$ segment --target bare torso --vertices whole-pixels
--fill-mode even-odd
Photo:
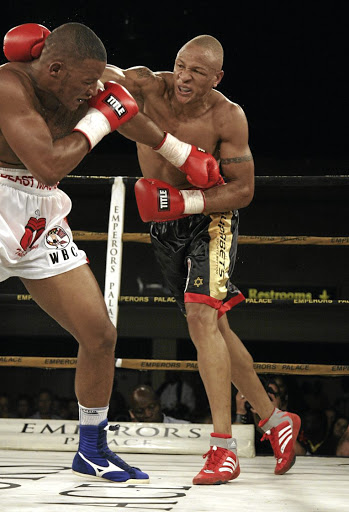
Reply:
[[[195,76],[195,71],[186,74],[187,82],[181,81],[174,72],[153,72],[146,67],[138,66],[124,70],[108,64],[101,81],[115,81],[127,88],[137,101],[140,110],[146,114],[163,130],[172,134],[180,140],[203,149],[214,156],[221,164],[221,169],[227,183],[226,187],[213,187],[205,191],[206,206],[205,211],[215,212],[232,210],[247,206],[253,197],[254,183],[254,168],[253,159],[248,142],[248,124],[243,109],[214,88],[206,76]],[[138,157],[143,176],[148,179],[154,178],[166,182],[179,189],[191,187],[185,175],[150,147],[137,143]]]
[[[179,139],[203,149],[212,154],[219,160],[220,131],[219,122],[220,116],[224,114],[224,109],[228,102],[221,93],[213,90],[202,104],[184,108],[173,99],[173,73],[156,73],[156,83],[143,98],[143,111],[163,130],[170,133]],[[137,146],[139,163],[144,177],[159,179],[179,188],[186,188],[190,186],[184,174],[148,146],[138,143]]]

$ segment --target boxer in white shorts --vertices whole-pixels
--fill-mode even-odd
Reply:
[[[0,282],[12,276],[19,277],[34,301],[76,339],[79,345],[75,381],[75,391],[79,404],[80,430],[78,451],[74,457],[72,468],[75,473],[106,479],[116,483],[148,483],[149,476],[137,468],[129,465],[107,448],[108,406],[114,381],[116,330],[109,317],[101,290],[88,265],[85,253],[79,250],[74,243],[66,218],[71,208],[71,200],[57,187],[57,183],[74,169],[94,146],[106,135],[117,130],[127,137],[153,148],[160,146],[166,137],[163,131],[144,114],[139,112],[136,101],[125,88],[114,82],[106,82],[102,90],[100,80],[106,65],[106,51],[103,44],[93,31],[80,23],[68,23],[59,27],[52,32],[40,25],[30,23],[15,27],[6,34],[3,47],[8,62],[0,68]],[[170,156],[174,153],[181,156],[181,169],[186,173],[202,174],[206,181],[209,170],[218,165],[212,156],[172,137]]]
[[[44,186],[25,170],[0,168],[0,190],[1,204],[0,221],[0,282],[14,276],[29,279],[40,279],[50,277],[73,269],[88,262],[85,252],[79,249],[73,241],[73,236],[66,218],[71,210],[71,200],[65,193],[56,186]]]

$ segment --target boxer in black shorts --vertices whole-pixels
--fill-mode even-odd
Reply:
[[[143,176],[136,184],[135,191],[140,216],[144,222],[155,221],[151,228],[152,240],[165,277],[183,310],[183,300],[190,337],[197,350],[198,367],[209,401],[213,422],[210,446],[204,467],[193,479],[194,484],[219,484],[238,478],[240,470],[235,441],[232,437],[231,420],[231,382],[245,396],[262,419],[260,425],[270,440],[277,460],[275,473],[282,474],[289,470],[295,459],[294,445],[300,422],[298,416],[275,410],[254,369],[252,358],[235,332],[231,329],[225,312],[234,305],[227,292],[235,254],[224,249],[222,254],[230,256],[224,266],[224,278],[216,280],[220,266],[218,245],[212,250],[210,245],[219,240],[219,223],[228,219],[232,212],[248,206],[254,195],[254,164],[248,141],[248,123],[242,108],[215,89],[223,78],[223,47],[217,39],[209,35],[199,35],[183,45],[176,56],[173,72],[166,71],[154,72],[142,65],[123,70],[109,64],[101,80],[114,80],[126,87],[136,99],[140,109],[157,122],[163,129],[212,154],[219,162],[224,179],[215,173],[209,173],[207,181],[183,174],[183,159],[186,155],[185,148],[174,151],[171,134],[164,138],[154,151],[142,144],[137,144],[138,159]],[[237,240],[237,218],[232,223],[235,245]],[[281,430],[285,436],[278,437]]]
[[[156,223],[152,223],[150,230],[151,241],[153,245],[156,258],[160,266],[167,283],[181,310],[185,314],[185,302],[203,302],[218,310],[218,317],[222,316],[227,310],[244,300],[244,296],[230,281],[234,268],[237,250],[238,232],[238,211],[219,214],[190,216],[175,221]]]

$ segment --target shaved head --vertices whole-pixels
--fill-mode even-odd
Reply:
[[[192,45],[196,45],[202,48],[205,52],[207,56],[212,62],[213,67],[218,71],[222,69],[223,65],[224,53],[223,48],[221,44],[217,39],[210,35],[206,35],[197,36],[186,43],[181,49],[179,53],[183,50],[187,48]]]
[[[146,385],[141,385],[134,389],[134,390],[131,396],[131,403],[132,407],[133,407],[137,406],[140,401],[146,400],[153,401],[151,400],[158,401],[158,398],[155,392],[150,386]]]
[[[162,413],[159,399],[155,391],[149,385],[138,385],[133,391],[130,398],[130,414],[132,419],[143,422],[163,422],[163,413]]]

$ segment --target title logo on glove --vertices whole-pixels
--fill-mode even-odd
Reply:
[[[159,188],[158,191],[158,211],[166,211],[170,210],[170,201],[169,190],[165,188]]]
[[[105,103],[113,110],[118,117],[119,119],[124,116],[127,112],[127,110],[124,106],[113,94],[109,94],[103,101]]]

